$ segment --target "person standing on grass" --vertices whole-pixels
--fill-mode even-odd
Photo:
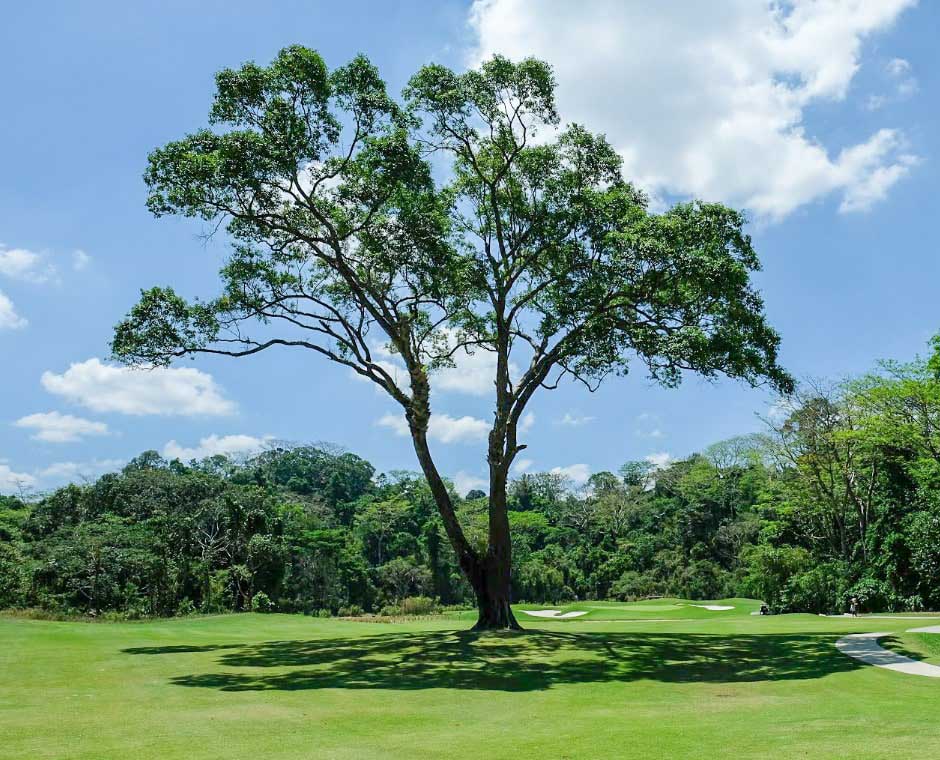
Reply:
[[[858,612],[859,604],[857,596],[853,596],[850,600],[849,610],[850,614],[854,617],[858,617]]]

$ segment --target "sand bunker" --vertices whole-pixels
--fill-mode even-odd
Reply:
[[[929,626],[917,628],[908,629],[907,633],[908,632],[913,633],[921,633],[940,634],[940,625],[935,625],[933,626]]]
[[[548,609],[544,610],[518,610],[527,615],[544,618],[557,619],[566,619],[575,618],[587,614],[585,611],[574,611],[563,613],[559,610]]]
[[[693,604],[689,606],[701,608],[712,611],[726,611],[734,609],[734,606],[720,605],[711,605]]]

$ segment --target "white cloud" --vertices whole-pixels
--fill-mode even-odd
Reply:
[[[379,426],[390,428],[396,435],[403,437],[409,435],[409,428],[406,420],[403,416],[389,413],[382,416],[376,423]]]
[[[74,363],[62,375],[48,371],[43,373],[41,383],[46,390],[98,412],[114,412],[131,415],[221,416],[235,413],[235,404],[224,397],[222,390],[210,375],[193,368],[132,368],[105,364],[95,357],[81,363]]]
[[[76,462],[68,461],[55,463],[37,472],[38,480],[47,485],[57,485],[78,480],[89,480],[108,472],[113,472],[123,467],[127,462],[122,459],[98,459],[88,462]]]
[[[36,413],[22,417],[14,423],[18,427],[29,429],[35,431],[31,437],[36,440],[53,443],[63,443],[79,441],[87,436],[108,435],[108,427],[105,423],[93,421],[54,411],[46,413]]]
[[[496,372],[496,354],[476,346],[472,353],[465,349],[461,349],[455,352],[452,359],[455,366],[440,368],[430,374],[430,383],[434,391],[458,393],[476,396],[485,396],[493,391]],[[374,363],[383,368],[394,380],[399,387],[407,391],[410,387],[410,379],[397,353],[391,351],[387,345],[377,343],[369,347],[374,357]],[[457,332],[450,328],[440,328],[438,334],[449,347],[455,345]],[[520,374],[517,364],[510,363],[510,378],[516,378]],[[351,375],[358,380],[369,382],[367,378],[350,369]]]
[[[783,423],[796,409],[794,402],[786,398],[781,398],[770,404],[767,410],[766,417],[768,421],[775,425]]]
[[[915,0],[797,0],[787,3],[728,0],[721,2],[624,3],[614,0],[575,4],[557,0],[537,4],[518,0],[476,0],[469,18],[477,37],[472,63],[499,51],[515,59],[533,55],[553,63],[559,84],[558,97],[561,117],[606,134],[625,159],[625,173],[653,196],[691,196],[743,206],[766,218],[779,219],[803,205],[833,194],[843,197],[842,212],[865,210],[911,169],[913,157],[905,153],[900,133],[885,129],[857,145],[835,151],[807,132],[804,114],[814,103],[845,100],[861,62],[863,41],[890,26]],[[874,155],[869,162],[852,161],[857,149]]]
[[[456,418],[446,414],[432,414],[428,428],[428,437],[446,443],[470,442],[485,440],[489,432],[490,426],[483,420],[469,416]],[[401,415],[391,414],[386,414],[377,421],[377,425],[390,428],[399,436],[406,436],[410,434],[406,420]]]
[[[465,350],[458,351],[454,357],[455,367],[441,369],[432,375],[432,385],[435,389],[480,396],[493,392],[495,386],[496,368],[497,361],[495,353],[478,348],[473,353],[469,353]]]
[[[644,461],[652,465],[654,470],[658,470],[663,469],[670,465],[674,460],[671,454],[662,450],[661,452],[656,452],[644,457]]]
[[[54,265],[48,262],[46,254],[36,252],[21,248],[9,248],[0,244],[0,274],[13,279],[35,283],[44,283],[55,277],[56,269]]]
[[[886,69],[889,74],[894,77],[902,77],[909,74],[911,70],[911,65],[907,60],[900,58],[892,58],[886,65]]]
[[[518,474],[522,474],[528,472],[532,468],[534,461],[528,458],[521,458],[516,460],[512,466],[513,473]]]
[[[893,151],[899,144],[899,134],[892,130],[880,130],[873,138],[866,143],[847,149],[841,154],[840,163],[844,165],[849,173],[857,174],[859,179],[846,189],[839,210],[844,213],[869,210],[875,203],[885,198],[891,187],[908,174],[918,162],[917,158],[910,154],[898,155],[895,162],[888,164],[884,163],[884,157]]]
[[[587,482],[591,474],[590,467],[586,464],[580,463],[571,465],[564,467],[555,467],[550,470],[551,473],[562,476],[571,480],[576,486],[580,486]]]
[[[19,329],[25,327],[29,322],[17,313],[13,303],[1,290],[0,292],[0,330],[7,329]]]
[[[76,249],[72,255],[72,266],[75,271],[80,271],[85,269],[91,263],[91,257],[84,251],[80,249]]]
[[[488,481],[484,478],[472,475],[461,470],[454,476],[453,481],[456,490],[461,496],[465,496],[469,491],[477,489],[486,491],[489,485]]]
[[[249,435],[239,434],[221,436],[214,434],[201,439],[196,447],[183,447],[173,439],[164,446],[162,453],[167,460],[178,459],[184,462],[192,460],[198,460],[217,455],[234,456],[255,454],[264,449],[269,442],[273,440],[273,436],[254,437]]]
[[[17,472],[13,471],[7,464],[0,463],[0,493],[15,493],[22,489],[30,489],[35,487],[37,483],[36,478],[30,474]]]
[[[555,421],[558,425],[577,427],[590,423],[596,419],[594,416],[579,415],[566,412],[563,417]]]
[[[535,416],[533,412],[526,412],[521,418],[518,425],[517,430],[519,433],[524,434],[531,430],[535,423]]]

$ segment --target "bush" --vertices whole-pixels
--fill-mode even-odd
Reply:
[[[775,547],[764,544],[752,548],[745,553],[746,571],[741,587],[743,594],[763,601],[775,612],[787,611],[784,598],[786,588],[792,578],[811,566],[811,557],[808,551],[800,547],[785,546]]]
[[[403,615],[425,615],[437,613],[437,603],[434,599],[423,596],[417,596],[415,597],[407,597],[401,601],[399,606]]]
[[[193,615],[198,611],[192,600],[187,597],[181,600],[177,606],[176,615],[179,616],[186,616]]]
[[[847,563],[839,561],[820,564],[805,572],[800,573],[790,578],[781,594],[784,610],[789,612],[831,613],[843,611],[843,601],[846,597],[849,572]]]
[[[328,609],[320,609],[317,613],[317,618],[331,618],[333,613]]]
[[[844,592],[842,601],[844,608],[848,608],[850,601],[853,596],[858,598],[861,611],[869,612],[906,610],[910,606],[911,602],[898,596],[887,582],[869,577],[860,580]]]
[[[422,596],[416,597],[407,597],[398,604],[392,604],[383,606],[379,612],[379,615],[388,617],[429,615],[439,612],[437,600]]]
[[[664,591],[664,585],[646,575],[631,571],[627,571],[612,585],[610,593],[613,598],[623,601],[633,601],[652,596],[662,595]]]
[[[259,591],[252,597],[251,604],[251,608],[253,612],[264,613],[274,612],[276,608],[275,604],[265,592]]]
[[[359,605],[351,604],[353,605],[341,606],[338,611],[338,617],[357,617],[363,615],[363,609]]]

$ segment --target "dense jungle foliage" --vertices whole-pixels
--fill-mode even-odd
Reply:
[[[763,599],[776,611],[838,612],[854,594],[866,609],[939,609],[940,598],[940,338],[936,338],[931,357],[906,364],[884,363],[876,373],[832,386],[806,386],[776,407],[765,432],[718,443],[699,454],[657,469],[644,462],[628,462],[616,473],[599,471],[579,490],[552,473],[526,474],[512,482],[509,501],[514,548],[513,599],[544,602],[672,595],[695,599],[745,595]],[[52,612],[135,617],[253,609],[328,614],[425,611],[433,604],[472,604],[473,596],[458,570],[424,477],[406,471],[380,475],[361,457],[323,447],[279,447],[239,463],[220,457],[184,464],[146,451],[120,471],[84,485],[68,485],[40,498],[0,497],[0,608],[38,608]],[[481,491],[455,496],[461,520],[476,543],[486,541],[486,497]]]

